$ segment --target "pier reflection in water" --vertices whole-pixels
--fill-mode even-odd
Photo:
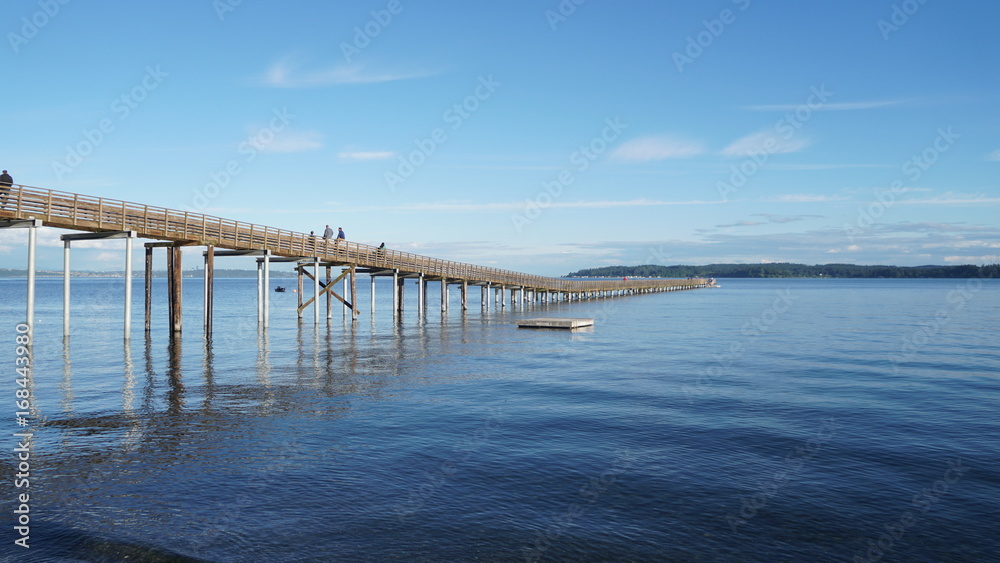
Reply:
[[[270,519],[269,498],[283,499],[299,507],[315,486],[331,487],[327,470],[338,464],[337,457],[348,451],[355,465],[371,442],[336,422],[358,407],[362,418],[375,417],[378,401],[392,401],[405,364],[426,360],[431,339],[445,345],[449,337],[420,325],[407,328],[396,322],[335,321],[325,327],[302,322],[290,330],[238,331],[208,339],[192,333],[160,342],[158,334],[111,344],[87,332],[61,340],[61,352],[55,357],[47,341],[38,344],[37,397],[46,422],[38,434],[45,462],[34,487],[52,525],[36,528],[51,546],[88,545],[94,557],[112,553],[121,554],[125,544],[145,545],[169,531],[171,538],[185,538],[177,553],[211,558],[218,545],[244,546],[251,528]],[[377,501],[354,476],[349,487],[356,492],[325,499],[354,518],[392,519],[390,504],[404,498],[402,492]],[[57,396],[48,393],[45,383],[51,373],[60,373]],[[319,517],[331,509],[316,507],[314,517],[296,511],[295,519]],[[116,530],[107,537],[100,529]]]
[[[268,332],[256,329],[253,308],[239,309],[254,285],[235,282],[217,292],[219,313],[211,341],[192,329],[171,343],[162,324],[125,346],[115,322],[77,322],[70,341],[45,326],[52,312],[41,311],[34,351],[38,422],[32,469],[32,561],[176,560],[180,556],[210,561],[395,560],[521,560],[526,554],[554,560],[847,560],[865,551],[873,530],[897,520],[915,491],[934,485],[955,458],[969,469],[886,556],[903,560],[990,560],[996,551],[989,503],[1000,495],[995,425],[998,355],[996,339],[1000,286],[989,280],[897,374],[886,367],[886,355],[927,318],[927,302],[946,303],[955,280],[733,280],[731,290],[553,305],[544,315],[597,318],[596,328],[585,332],[524,331],[511,323],[525,316],[515,311],[420,313],[409,307],[399,322],[379,316],[297,323],[293,297],[274,305],[290,315],[275,314]],[[836,432],[747,522],[741,535],[727,521],[788,456],[815,434],[824,420],[836,420]],[[771,308],[777,291],[792,291],[798,300],[764,333],[747,337],[743,324]],[[735,371],[714,371],[733,345],[743,345]],[[20,313],[0,302],[0,320],[13,327]],[[23,556],[0,545],[0,560]],[[10,499],[11,479],[5,479],[0,494]]]

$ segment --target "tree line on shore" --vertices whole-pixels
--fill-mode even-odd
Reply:
[[[659,265],[611,266],[578,270],[563,277],[572,278],[590,277],[613,278],[630,277],[653,278],[677,278],[700,277],[727,278],[952,278],[989,278],[1000,277],[1000,264],[978,266],[974,265],[963,265],[949,266],[933,265],[909,267],[900,266],[839,264],[811,265],[788,263],[765,263],[761,264],[712,264],[700,266],[686,265],[663,266]]]

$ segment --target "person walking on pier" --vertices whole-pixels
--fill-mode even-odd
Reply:
[[[10,193],[13,182],[13,178],[9,175],[7,170],[3,170],[0,176],[0,210],[5,210]]]

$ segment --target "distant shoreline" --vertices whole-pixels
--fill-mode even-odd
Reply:
[[[675,266],[642,265],[638,266],[612,266],[579,270],[563,276],[567,278],[620,278],[624,277],[647,278],[837,278],[862,279],[866,278],[913,279],[995,278],[1000,277],[1000,264],[979,266],[973,265],[943,266],[933,265],[908,267],[900,266],[837,264],[811,265],[788,263],[766,264],[713,264],[702,266],[679,265]]]

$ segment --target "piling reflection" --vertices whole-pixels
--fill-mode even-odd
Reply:
[[[215,371],[214,369],[215,355],[213,347],[213,342],[211,334],[207,334],[203,341],[203,373],[205,384],[203,405],[205,410],[211,410],[214,397],[216,393],[215,382]]]
[[[144,435],[142,419],[135,407],[135,388],[136,384],[135,369],[132,357],[131,340],[124,340],[123,349],[124,371],[122,394],[122,401],[123,417],[127,423],[126,431],[121,443],[122,451],[129,452],[136,448],[141,442]]]
[[[136,386],[134,364],[132,359],[131,344],[129,340],[124,340],[123,351],[123,369],[124,375],[122,391],[122,409],[126,414],[131,415],[135,413],[135,384]]]
[[[155,371],[152,354],[152,339],[150,333],[146,332],[144,342],[144,351],[146,382],[143,392],[143,412],[149,412],[152,408],[154,400]]]
[[[60,388],[62,395],[61,407],[64,413],[68,414],[72,412],[74,396],[72,386],[72,364],[70,350],[70,339],[66,335],[63,339],[63,347],[62,358],[63,362],[62,371],[62,378]]]
[[[257,358],[255,364],[255,370],[258,383],[265,386],[270,385],[270,375],[271,367],[269,359],[270,350],[269,349],[269,338],[267,330],[259,330],[257,336]]]
[[[179,507],[192,507],[193,534],[210,529],[237,507],[247,515],[257,513],[257,501],[266,491],[247,488],[266,481],[270,493],[285,489],[288,474],[298,478],[327,462],[332,469],[356,446],[354,435],[340,431],[354,423],[338,420],[372,416],[372,412],[407,401],[414,386],[433,385],[438,378],[464,377],[464,368],[439,358],[468,353],[470,341],[490,322],[455,312],[448,321],[396,322],[389,316],[304,324],[266,331],[249,328],[255,335],[239,337],[239,326],[214,338],[194,330],[183,336],[167,339],[163,332],[147,334],[143,342],[117,343],[96,353],[78,339],[75,350],[63,342],[61,393],[50,393],[51,401],[61,397],[62,411],[48,430],[63,444],[46,470],[59,475],[45,491],[61,520],[71,525],[100,526],[106,521],[139,529],[158,530],[156,523],[144,519],[145,511],[169,497]],[[106,505],[108,497],[115,499],[116,515],[101,521],[77,512],[76,507]],[[336,469],[319,476],[336,483]]]
[[[342,345],[343,371],[353,378],[357,374],[359,361],[357,342],[356,323],[353,323],[349,326],[345,326],[343,332]]]
[[[167,348],[168,359],[167,380],[168,384],[167,401],[167,412],[174,415],[181,413],[184,406],[185,392],[185,388],[183,380],[182,357],[182,339],[179,335],[174,337],[170,338]]]
[[[54,428],[63,428],[65,444],[78,444],[83,440],[107,446],[109,437],[119,455],[151,451],[180,452],[195,430],[199,440],[211,439],[204,432],[229,431],[254,421],[289,412],[330,413],[329,408],[342,417],[347,403],[337,401],[316,412],[316,399],[355,395],[376,400],[386,397],[385,389],[399,385],[399,378],[411,373],[408,367],[425,362],[432,348],[450,350],[461,344],[447,326],[429,325],[425,322],[407,326],[390,319],[371,319],[367,324],[349,319],[301,326],[296,333],[272,333],[258,329],[255,340],[225,339],[226,345],[221,348],[211,336],[197,335],[198,356],[184,358],[184,339],[180,334],[162,343],[162,335],[147,333],[141,346],[141,359],[136,357],[137,341],[123,341],[116,354],[104,355],[103,365],[87,355],[85,364],[66,338],[62,344],[61,364],[62,376],[58,383],[59,413],[52,416]],[[462,326],[469,322],[462,316]]]

